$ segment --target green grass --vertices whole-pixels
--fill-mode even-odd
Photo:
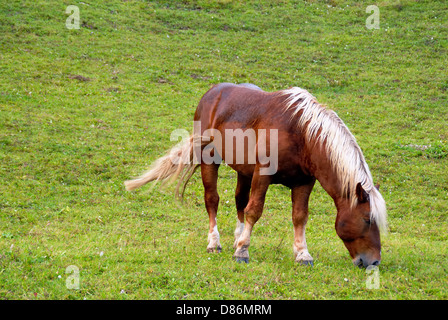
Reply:
[[[107,1],[10,1],[0,6],[0,236],[0,299],[447,299],[448,131],[447,31],[448,12],[444,1],[380,1],[380,30],[369,30],[365,26],[367,2],[359,1],[153,1]],[[390,233],[384,237],[379,289],[366,289],[367,272],[352,265],[347,251],[334,231],[335,209],[331,199],[318,184],[311,195],[307,242],[315,263],[313,269],[294,264],[292,253],[292,229],[289,190],[279,186],[270,187],[263,216],[255,227],[250,248],[251,264],[236,264],[231,257],[236,214],[234,206],[235,172],[221,165],[219,187],[221,199],[218,218],[223,253],[206,253],[208,220],[204,206],[200,175],[195,175],[189,185],[183,206],[174,200],[170,190],[144,188],[132,193],[124,191],[123,181],[139,174],[174,144],[169,137],[174,128],[192,130],[192,118],[199,99],[213,83],[224,82],[253,82],[269,92],[297,85],[309,90],[324,104],[335,110],[356,136],[388,206]],[[65,27],[67,5],[78,5],[82,28],[70,30]],[[72,264],[80,269],[80,289],[72,290],[66,288],[66,268]]]

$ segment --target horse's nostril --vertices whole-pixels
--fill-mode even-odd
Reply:
[[[373,262],[372,265],[377,266],[381,263],[379,262],[381,261],[377,260]]]
[[[363,260],[360,258],[359,258],[353,262],[355,266],[359,267],[360,268],[364,267],[363,266]]]

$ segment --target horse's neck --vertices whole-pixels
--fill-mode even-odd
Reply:
[[[319,182],[323,188],[333,199],[336,205],[339,206],[343,202],[342,193],[342,186],[340,182],[334,169],[325,153],[319,148],[313,148],[310,159],[311,159],[313,169],[314,169],[312,173]]]

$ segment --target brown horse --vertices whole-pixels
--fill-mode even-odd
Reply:
[[[150,170],[137,179],[125,182],[126,188],[131,190],[153,180],[160,181],[179,179],[177,193],[182,189],[182,195],[186,184],[196,168],[200,166],[204,192],[205,205],[209,216],[208,252],[221,251],[216,219],[219,201],[217,190],[218,168],[222,160],[235,170],[238,176],[235,197],[238,220],[235,232],[234,259],[248,263],[250,238],[253,227],[262,214],[266,193],[270,184],[281,184],[291,188],[292,210],[292,220],[294,228],[294,241],[293,248],[296,262],[313,265],[313,259],[308,251],[305,236],[305,228],[308,217],[308,201],[316,179],[333,199],[337,210],[335,229],[350,253],[354,264],[360,266],[379,265],[381,258],[380,229],[386,230],[386,209],[384,200],[372,181],[372,177],[361,150],[354,137],[336,113],[323,106],[306,90],[295,87],[275,92],[266,92],[251,84],[239,84],[222,83],[212,87],[201,99],[194,115],[195,127],[193,135],[189,136],[180,147],[173,148],[170,153],[156,161]]]

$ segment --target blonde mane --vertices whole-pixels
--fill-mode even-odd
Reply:
[[[298,124],[299,128],[304,128],[306,142],[325,143],[325,147],[331,163],[342,186],[342,196],[348,197],[352,208],[357,206],[356,187],[359,182],[369,196],[371,211],[371,218],[375,220],[378,226],[385,231],[387,228],[386,208],[384,200],[374,185],[371,173],[361,150],[354,137],[347,127],[334,111],[328,109],[317,102],[317,99],[306,90],[296,87],[281,91],[283,95],[287,96],[286,103],[286,110],[292,110],[292,119],[298,118],[299,113]]]

